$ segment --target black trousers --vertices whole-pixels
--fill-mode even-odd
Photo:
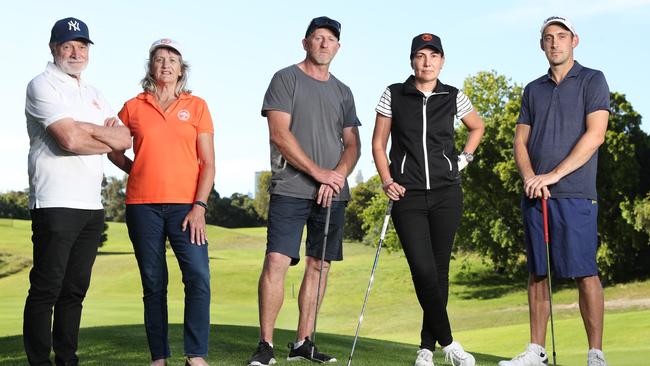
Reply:
[[[453,341],[448,315],[446,309],[448,298],[449,276],[449,265],[454,237],[462,215],[462,205],[463,197],[461,187],[457,185],[434,190],[415,190],[407,191],[405,197],[394,203],[392,214],[393,223],[401,243],[409,265],[418,300],[423,310],[423,323],[421,333],[421,347],[434,351],[436,342],[444,347]]]
[[[63,208],[43,208],[30,211],[32,217],[33,267],[30,273],[30,287],[24,310],[23,337],[24,345],[29,363],[34,366],[51,365],[49,357],[52,348],[55,352],[55,365],[78,365],[78,359],[76,354],[82,306],[90,281],[92,267],[95,260],[104,222],[104,211]],[[52,314],[55,320],[52,325]]]

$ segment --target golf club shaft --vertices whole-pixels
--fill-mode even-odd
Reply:
[[[549,235],[548,214],[547,199],[543,197],[542,202],[542,208],[544,228],[544,237],[546,246],[547,266],[547,278],[549,297],[550,323],[551,321],[551,334],[552,346],[553,364],[555,366],[556,364],[556,356],[554,334],[553,305],[552,307],[552,281],[551,276],[550,253],[550,242]]]
[[[320,264],[319,275],[317,290],[315,306],[316,306],[312,336],[311,358],[313,359],[314,349],[316,334],[317,319],[318,317],[320,299],[321,285],[323,272],[323,268],[325,259],[327,244],[330,220],[331,210],[331,204],[327,208],[325,224],[324,233],[322,252]]]
[[[367,303],[367,302],[372,285],[374,281],[374,274],[377,266],[380,253],[385,236],[388,225],[393,204],[393,200],[389,200],[388,206],[387,207],[383,224],[373,264],[367,289],[365,293],[364,301],[362,307],[361,312],[356,330],[354,339],[350,355],[348,361],[347,365],[350,366],[352,361],[353,353],[354,353],[360,329]]]

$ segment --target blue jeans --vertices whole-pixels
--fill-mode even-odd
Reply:
[[[152,360],[167,358],[171,356],[168,339],[167,294],[168,274],[165,251],[165,239],[168,238],[179,264],[181,270],[185,293],[184,322],[184,352],[187,357],[207,357],[208,349],[210,298],[210,277],[207,244],[199,246],[190,242],[189,225],[184,233],[181,226],[184,219],[192,208],[192,204],[129,204],[126,208],[126,219],[130,238],[133,244],[140,272],[143,290],[144,312],[145,326]]]

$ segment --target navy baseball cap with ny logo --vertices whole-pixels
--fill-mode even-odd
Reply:
[[[69,17],[57,21],[52,28],[51,33],[50,43],[60,44],[72,40],[82,40],[87,42],[93,44],[89,37],[89,31],[87,25],[82,21],[73,17]]]

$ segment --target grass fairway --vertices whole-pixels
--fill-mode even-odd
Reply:
[[[80,335],[79,356],[82,365],[95,366],[116,366],[147,365],[149,360],[141,347],[133,347],[134,344],[145,345],[146,341],[143,327],[139,325],[83,328]],[[246,365],[245,360],[252,354],[251,339],[257,338],[257,328],[227,325],[213,325],[211,329],[211,353],[208,359],[211,365]],[[416,348],[412,345],[368,339],[361,339],[354,356],[353,366],[380,366],[409,365],[413,363]],[[328,352],[338,357],[339,364],[347,364],[352,338],[353,337],[319,333],[318,338],[320,343],[325,344]],[[12,366],[26,364],[19,336],[0,338],[0,348],[11,351],[0,354],[0,366]],[[182,349],[182,325],[175,324],[170,327],[170,338],[173,357],[169,359],[170,366],[183,366]],[[285,343],[277,343],[275,354],[279,365],[311,365],[311,362],[286,362],[288,351]],[[496,364],[497,359],[492,356],[478,355],[480,361],[477,366]],[[278,330],[276,335],[284,340],[293,337],[293,331]],[[437,365],[446,365],[438,353],[434,359]]]
[[[94,267],[91,286],[85,302],[79,353],[84,365],[147,365],[148,355],[142,322],[141,286],[132,248],[123,224],[109,223],[109,241],[100,251]],[[470,255],[457,258],[452,264],[449,310],[455,339],[476,355],[480,365],[495,365],[499,359],[512,357],[524,349],[528,336],[528,312],[524,280],[513,283],[491,273],[479,258]],[[211,322],[213,326],[210,359],[215,365],[243,365],[257,344],[257,282],[264,253],[265,228],[231,229],[209,226],[212,285]],[[417,348],[421,315],[405,260],[400,253],[382,252],[361,333],[362,338],[355,353],[354,365],[412,365]],[[375,250],[356,243],[345,243],[345,261],[334,264],[318,323],[320,348],[335,355],[345,365],[356,326]],[[0,219],[0,365],[25,365],[21,342],[22,310],[28,286],[28,272],[31,259],[30,225],[28,221]],[[610,365],[644,365],[650,350],[650,281],[606,287],[605,352]],[[581,365],[586,363],[586,338],[577,307],[577,292],[572,284],[558,285],[554,295],[558,362],[563,365]],[[297,319],[296,299],[303,268],[302,263],[288,271],[285,289],[285,303],[278,319],[275,340],[278,358],[284,361],[287,341],[293,340]],[[170,252],[167,257],[170,272],[169,303],[170,336],[174,356],[171,365],[182,365],[182,331],[183,291],[175,256]],[[438,357],[435,365],[449,365]]]

